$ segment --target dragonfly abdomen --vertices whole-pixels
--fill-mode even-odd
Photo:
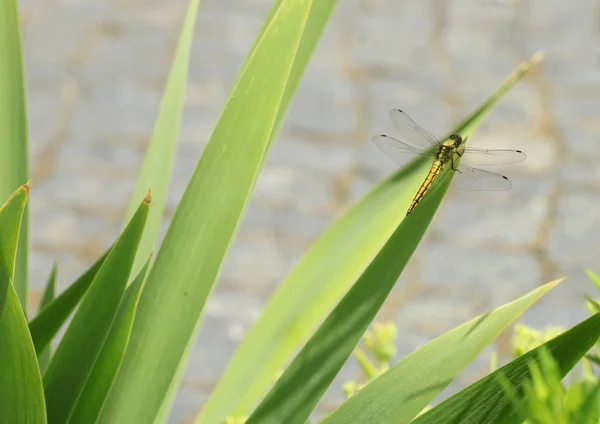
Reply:
[[[433,163],[431,168],[425,180],[418,191],[413,200],[406,214],[409,215],[422,199],[427,192],[430,188],[434,181],[440,173],[442,166],[442,162],[437,158]]]

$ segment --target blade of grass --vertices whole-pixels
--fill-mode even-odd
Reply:
[[[151,258],[148,258],[144,266],[132,283],[126,290],[113,323],[84,388],[67,423],[92,423],[96,421],[112,385],[115,376],[122,361],[128,342],[140,295],[145,281]]]
[[[46,284],[45,288],[40,305],[40,311],[44,308],[54,299],[55,295],[55,291],[57,271],[57,264],[55,263],[52,268],[50,275]],[[49,362],[51,354],[51,346],[47,346],[38,356],[38,362],[41,374],[43,374]]]
[[[600,290],[600,276],[590,269],[586,269],[586,272],[591,281],[592,281],[598,290],[599,292]]]
[[[45,396],[47,403],[47,415],[50,422],[63,423],[67,421],[88,379],[108,334],[123,295],[131,270],[150,206],[150,193],[148,193],[130,222],[117,241],[92,282],[63,337],[48,367],[43,379]]]
[[[522,422],[517,414],[513,412],[511,403],[502,387],[499,376],[502,375],[512,386],[514,390],[519,390],[523,383],[531,378],[528,363],[532,360],[539,360],[539,352],[543,349],[548,349],[558,364],[561,377],[565,376],[596,342],[600,336],[600,314],[596,314],[553,339],[521,356],[482,379],[437,405],[413,421],[413,424],[475,423],[504,424]]]
[[[213,423],[230,415],[243,416],[248,414],[253,405],[262,398],[276,377],[278,372],[304,342],[348,288],[352,285],[402,221],[411,201],[429,169],[430,164],[418,159],[399,171],[375,188],[338,220],[307,253],[291,272],[268,303],[259,319],[249,332],[235,354],[196,422],[201,423]],[[541,59],[541,55],[536,55],[528,62],[523,63],[481,106],[452,131],[466,136],[472,134],[483,119],[501,98],[518,81]]]
[[[272,141],[298,82],[335,2],[331,0],[313,1],[283,1],[278,4],[254,49],[250,53],[178,208],[146,283],[123,364],[101,415],[100,423],[129,422],[152,422],[168,409],[161,404],[171,402],[194,336],[197,332],[203,309]]]
[[[154,247],[160,228],[172,166],[178,139],[187,83],[187,77],[190,54],[198,8],[200,0],[192,0],[190,4],[180,36],[167,84],[161,103],[159,112],[141,172],[124,222],[125,226],[135,212],[141,200],[150,187],[153,191],[153,206],[150,211],[147,223],[133,269],[132,275],[136,276]]]
[[[6,199],[10,197],[15,189],[28,180],[27,133],[27,124],[24,77],[19,24],[18,5],[17,0],[8,0],[0,2],[0,199]],[[13,281],[13,287],[17,294],[24,312],[27,316],[28,264],[28,208],[26,207],[22,218],[15,273]]]
[[[12,279],[15,272],[15,262],[17,255],[17,243],[19,239],[19,229],[30,187],[30,183],[18,189],[0,210],[0,374],[1,378],[0,391],[0,422],[13,424],[46,423],[46,416],[41,378],[32,341],[28,331],[26,319],[12,284]]]
[[[36,351],[38,354],[46,348],[75,308],[88,289],[112,248],[112,246],[96,263],[74,282],[71,286],[39,312],[37,316],[29,322],[29,329]]]
[[[322,424],[349,423],[357,424],[364,423],[408,423],[424,408],[513,321],[535,302],[557,285],[561,280],[547,284],[532,291],[512,302],[467,322],[420,348],[399,362],[380,376],[343,404],[334,412],[324,420]]]

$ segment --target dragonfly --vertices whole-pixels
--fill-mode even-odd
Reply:
[[[526,159],[525,153],[520,150],[494,149],[485,149],[473,147],[466,147],[467,137],[463,138],[458,134],[452,134],[445,141],[441,141],[420,126],[401,109],[392,109],[389,114],[394,126],[400,133],[404,141],[382,134],[373,137],[374,144],[396,163],[402,165],[412,156],[424,156],[432,158],[432,164],[428,174],[415,196],[408,210],[407,215],[411,213],[430,189],[435,180],[441,175],[445,165],[450,164],[445,170],[452,169],[455,173],[451,185],[461,190],[476,191],[501,191],[508,190],[512,187],[512,183],[506,176],[481,169],[471,167],[471,165],[480,166],[506,165],[520,162]]]

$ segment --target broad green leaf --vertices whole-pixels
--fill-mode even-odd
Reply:
[[[149,258],[144,266],[132,283],[126,290],[113,323],[92,371],[78,400],[73,412],[69,418],[68,422],[73,424],[82,423],[94,423],[98,416],[111,387],[125,352],[143,285],[151,259]]]
[[[55,295],[55,291],[57,271],[57,264],[55,263],[52,268],[50,275],[46,284],[45,288],[40,304],[40,311],[44,308],[54,299]],[[49,362],[51,354],[51,346],[47,346],[42,352],[38,354],[38,362],[41,374],[43,374]]]
[[[172,166],[178,139],[187,83],[187,77],[191,46],[194,34],[194,26],[200,1],[192,0],[190,4],[181,33],[165,91],[161,103],[159,112],[143,166],[128,211],[124,226],[135,212],[140,202],[149,188],[152,190],[153,204],[133,268],[133,276],[137,274],[150,254],[154,247],[160,228]]]
[[[27,131],[27,124],[24,77],[18,10],[18,2],[14,0],[0,1],[0,199],[7,199],[19,185],[28,180]],[[23,309],[27,314],[28,266],[28,208],[26,208],[22,218],[15,273],[13,281],[13,287],[17,294]]]
[[[264,395],[274,380],[280,368],[284,366],[346,291],[356,280],[404,219],[408,207],[431,165],[422,160],[417,160],[400,170],[371,191],[332,226],[310,250],[291,272],[268,303],[258,321],[249,332],[232,359],[226,371],[205,406],[196,423],[213,423],[229,415],[245,416]],[[495,93],[453,131],[465,136],[473,133],[482,120],[498,101],[541,57],[537,55],[529,62],[523,63],[501,86]],[[422,226],[427,217],[422,215],[416,219],[411,215],[413,224]],[[406,258],[396,257],[395,261],[403,262]],[[412,254],[411,250],[404,250],[406,255]]]
[[[596,314],[555,338],[532,350],[444,401],[414,420],[412,424],[426,424],[463,423],[516,424],[522,422],[517,415],[513,413],[511,403],[502,387],[500,376],[503,376],[517,391],[530,377],[528,364],[532,359],[539,360],[539,352],[543,349],[548,349],[558,364],[561,377],[565,376],[596,342],[600,336],[600,314]]]
[[[29,330],[34,343],[35,348],[38,355],[48,346],[77,305],[88,289],[106,258],[110,252],[111,248],[66,290],[42,309],[34,319],[29,322]]]
[[[488,345],[512,322],[536,301],[560,282],[555,281],[538,288],[512,302],[469,321],[454,329],[415,351],[381,375],[343,404],[322,422],[325,424],[346,423],[408,423],[425,407]]]
[[[429,223],[438,207],[450,181],[449,174],[444,178],[433,192],[422,200],[418,208],[409,216],[401,222],[399,226],[356,282],[310,339],[249,418],[245,424],[266,423],[305,423],[316,405],[354,349],[383,304],[420,241]]]
[[[82,300],[56,351],[49,364],[43,379],[45,396],[47,403],[48,421],[55,423],[63,423],[67,421],[88,379],[108,334],[120,304],[131,271],[150,205],[149,194],[142,202],[136,213],[111,250]]]
[[[46,423],[46,417],[42,383],[33,344],[27,328],[27,322],[12,283],[17,255],[17,243],[19,239],[19,230],[30,186],[29,184],[18,189],[0,210],[0,377],[0,422],[15,424]]]
[[[148,276],[124,360],[101,416],[101,423],[160,421],[172,399],[190,348],[198,329],[203,309],[272,141],[298,82],[334,4],[334,0],[304,1],[288,0],[278,3],[243,67],[183,197]]]

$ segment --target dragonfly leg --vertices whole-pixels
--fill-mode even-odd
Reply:
[[[457,171],[458,167],[455,163],[455,157],[453,156],[452,158],[451,167],[453,171]],[[461,155],[460,155],[458,156],[463,156]]]

